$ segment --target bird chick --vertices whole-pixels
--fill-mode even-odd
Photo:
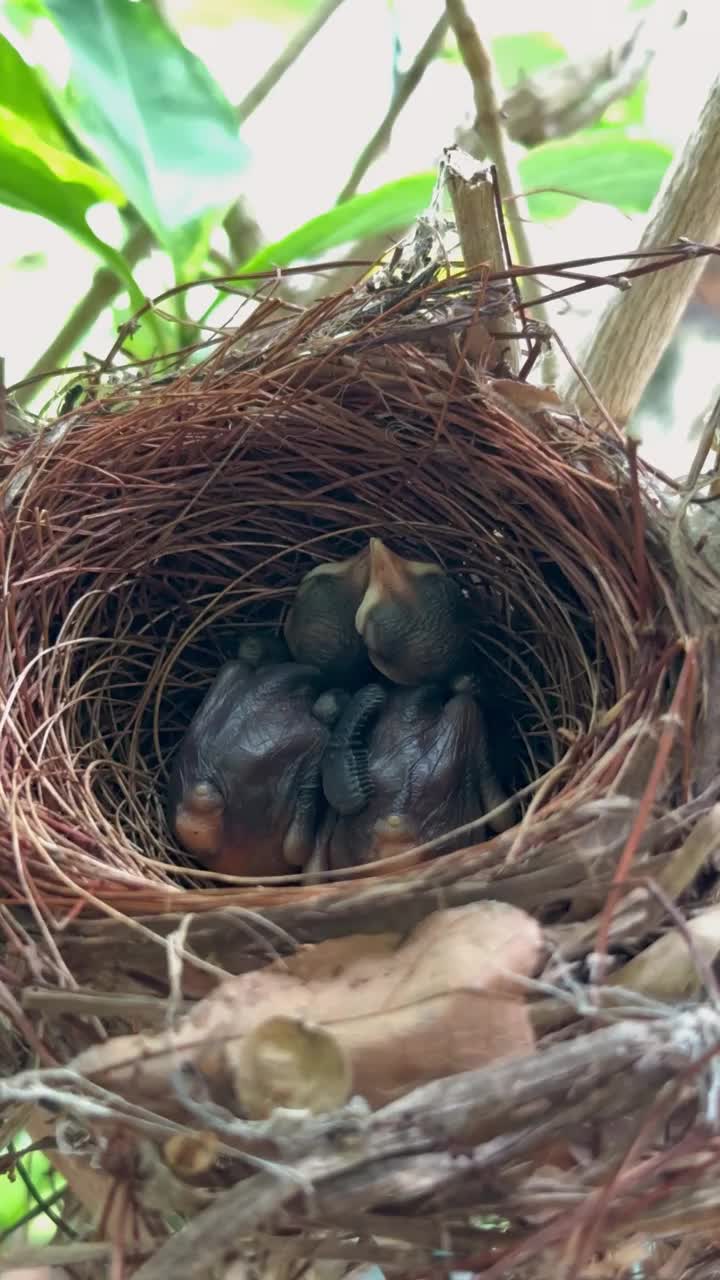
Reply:
[[[356,613],[355,625],[365,644],[372,664],[378,671],[397,684],[410,686],[428,682],[445,681],[471,661],[470,634],[467,603],[459,586],[436,564],[409,560],[389,550],[378,537],[370,539],[370,566],[368,586]]]
[[[277,636],[268,630],[251,630],[246,633],[239,642],[236,656],[250,667],[255,668],[272,664],[287,663],[291,661],[291,655],[282,637]]]
[[[369,668],[362,640],[355,627],[355,615],[368,583],[370,551],[366,548],[350,559],[320,565],[310,571],[301,581],[292,605],[285,621],[284,634],[292,656],[299,662],[312,664],[332,681],[356,683],[367,676]]]
[[[226,662],[198,710],[179,749],[171,773],[168,808],[170,824],[180,844],[211,870],[237,875],[268,876],[303,867],[315,848],[316,834],[323,807],[320,770],[321,758],[340,705],[315,668],[289,663],[252,669],[246,662]]]
[[[440,686],[389,690],[379,685],[369,685],[358,692],[340,715],[323,759],[322,772],[325,796],[338,815],[326,838],[328,865],[334,869],[376,861],[445,835],[487,813],[505,800],[490,764],[483,714],[477,701],[466,692],[448,698]],[[458,838],[455,848],[483,838],[482,829]],[[501,815],[494,825],[499,830],[509,825],[509,818]]]

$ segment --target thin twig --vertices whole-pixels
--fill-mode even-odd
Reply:
[[[529,216],[525,200],[519,196],[519,185],[513,173],[501,122],[501,116],[495,85],[492,60],[468,11],[464,0],[446,0],[446,9],[462,58],[471,80],[475,107],[474,131],[485,154],[496,166],[501,196],[507,203],[507,217],[518,257],[524,265],[532,266],[533,258],[526,226]],[[549,383],[555,380],[556,372],[554,354],[549,350],[543,360],[544,376]],[[525,284],[524,296],[528,302],[536,300],[541,292],[537,279],[527,277]],[[539,307],[535,313],[539,321],[548,319]]]
[[[635,820],[616,868],[599,924],[595,951],[598,961],[597,979],[601,982],[604,975],[612,917],[624,887],[654,802],[661,777],[666,767],[678,728],[682,725],[682,715],[693,668],[697,660],[697,642],[690,638],[686,643],[685,658],[648,780],[643,793]]]
[[[496,180],[494,166],[482,164],[457,147],[446,148],[444,171],[466,269],[471,270],[486,263],[492,273],[505,272],[509,264],[506,257],[506,243],[501,228],[495,196]],[[518,321],[514,313],[513,296],[508,292],[507,304],[493,316],[492,325],[488,319],[475,327],[495,336],[500,332],[508,331],[511,338],[501,352],[513,375],[517,375],[519,367],[518,341],[511,340],[519,335]],[[487,358],[483,351],[483,361]]]
[[[362,179],[373,162],[389,143],[395,122],[420,83],[427,69],[441,48],[449,27],[447,15],[443,13],[430,32],[409,68],[399,79],[385,116],[357,159],[350,174],[335,203],[341,204],[355,194]]]
[[[344,0],[325,0],[312,10],[307,21],[290,40],[282,52],[237,106],[236,111],[239,120],[242,124],[260,105],[275,87],[283,76],[298,59],[313,39],[342,4]]]

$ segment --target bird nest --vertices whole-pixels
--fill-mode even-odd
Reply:
[[[329,1257],[343,1270],[367,1261],[408,1275],[462,1269],[497,1274],[600,1274],[711,1257],[718,1198],[707,1182],[717,1151],[715,952],[714,861],[718,841],[716,578],[689,536],[676,494],[608,424],[597,426],[471,355],[506,294],[478,274],[433,281],[423,289],[357,290],[290,315],[279,300],[255,301],[234,335],[170,376],[117,382],[3,454],[2,867],[4,1066],[0,1095],[7,1106],[29,1096],[50,1109],[22,1119],[34,1140],[49,1146],[87,1209],[89,1177],[101,1223],[94,1242],[66,1244],[65,1261],[92,1261],[120,1248],[143,1279],[208,1271],[238,1253],[259,1270]],[[278,629],[302,575],[321,562],[351,556],[377,535],[399,554],[440,564],[469,594],[494,763],[517,816],[511,829],[446,853],[442,843],[315,879],[220,876],[185,857],[169,833],[164,800],[172,756],[206,690],[247,631]],[[298,1064],[303,1086],[257,1099],[271,1053]],[[259,1031],[275,1034],[269,1058],[246,1056]]]

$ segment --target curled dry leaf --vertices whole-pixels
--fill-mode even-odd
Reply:
[[[501,378],[492,378],[489,383],[491,390],[501,396],[513,406],[530,413],[547,411],[565,407],[564,403],[556,391],[551,386],[539,386],[519,379]]]
[[[376,1107],[426,1082],[475,1068],[499,1058],[531,1052],[535,1044],[521,979],[538,971],[543,938],[538,923],[520,909],[500,902],[483,902],[434,913],[405,937],[399,934],[355,935],[304,947],[289,959],[224,981],[173,1029],[150,1035],[122,1036],[86,1051],[74,1059],[73,1069],[143,1105],[151,1105],[162,1114],[180,1118],[185,1115],[180,1098],[168,1088],[168,1081],[185,1062],[201,1072],[216,1102],[236,1109],[235,1084],[246,1069],[244,1041],[263,1023],[281,1017],[324,1028],[349,1058],[354,1091]]]
[[[674,928],[666,933],[617,971],[607,980],[609,984],[620,986],[652,998],[669,1002],[697,998],[703,985],[703,979],[687,940],[679,928]],[[711,967],[720,951],[720,905],[703,911],[687,922],[687,931],[698,956]]]
[[[329,1031],[288,1016],[276,1016],[259,1024],[242,1042],[233,1073],[234,1090],[244,1114],[252,1119],[266,1119],[279,1107],[308,1110],[316,1114],[339,1109],[350,1097],[352,1078],[348,1057],[336,1039]]]

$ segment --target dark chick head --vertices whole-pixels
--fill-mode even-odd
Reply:
[[[355,615],[368,583],[370,553],[366,548],[350,559],[318,565],[302,579],[285,622],[284,633],[291,654],[298,662],[311,664],[332,680],[353,682],[367,673],[367,659],[362,640],[355,627]]]
[[[365,644],[371,661],[377,670],[395,683],[409,686],[432,681],[446,681],[469,661],[470,643],[467,604],[460,588],[438,565],[409,560],[389,550],[378,537],[370,541],[370,568],[368,585],[355,617],[355,625]]]

